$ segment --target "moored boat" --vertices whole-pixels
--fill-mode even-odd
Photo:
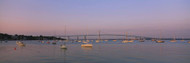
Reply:
[[[20,46],[24,46],[26,45],[22,42],[18,41],[15,43]]]
[[[187,42],[190,43],[190,41]]]
[[[156,40],[156,43],[164,43],[165,41],[160,40]]]
[[[134,40],[128,40],[127,32],[126,31],[126,36],[125,40],[122,41],[122,43],[134,42]]]
[[[135,41],[133,40],[123,40],[122,43],[129,43],[130,42],[131,43]]]
[[[63,49],[67,49],[66,45],[60,45],[60,48]]]
[[[172,41],[171,39],[170,42],[176,42],[176,40],[175,35]]]
[[[118,40],[114,40],[112,41],[116,41]]]
[[[90,44],[82,44],[81,47],[92,47],[94,45]]]

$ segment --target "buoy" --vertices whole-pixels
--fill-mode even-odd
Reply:
[[[13,49],[16,50],[16,47]]]

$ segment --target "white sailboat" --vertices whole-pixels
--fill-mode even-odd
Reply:
[[[134,42],[134,40],[128,40],[127,31],[126,33],[126,39],[121,42],[123,43]]]
[[[85,39],[83,42],[85,44],[81,44],[81,47],[92,47],[93,45],[89,43],[89,41],[87,37],[88,36],[88,32]]]
[[[156,43],[164,43],[165,41],[160,40],[156,40]]]
[[[82,44],[81,47],[92,47],[94,45],[90,44]]]
[[[170,42],[176,42],[176,40],[175,35],[172,41],[171,39]]]
[[[65,42],[64,45],[60,45],[60,48],[63,49],[67,49]]]
[[[164,43],[166,41],[161,40],[161,35],[160,33],[160,37],[157,41],[156,39],[156,43]]]
[[[23,42],[17,41],[16,40],[16,44],[20,46],[25,46],[25,44]]]
[[[97,42],[97,43],[101,41],[100,32],[99,30],[98,36],[98,40],[94,41],[96,42]]]

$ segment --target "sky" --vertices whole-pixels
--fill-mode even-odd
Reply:
[[[97,34],[100,29],[102,34],[124,34],[127,32],[132,35],[138,35],[152,37],[157,37],[161,35],[164,37],[174,37],[172,36],[190,38],[190,26],[189,28],[190,22],[190,0],[0,0],[0,32],[3,33],[14,34],[37,35],[65,35],[64,31],[67,30],[67,35],[79,35],[88,33],[89,34]]]

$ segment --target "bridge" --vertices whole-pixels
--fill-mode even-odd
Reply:
[[[63,38],[70,40],[73,40],[77,39],[77,41],[80,37],[80,40],[84,40],[88,38],[86,37],[93,37],[91,36],[96,37],[98,37],[94,39],[102,39],[100,38],[104,36],[115,37],[122,37],[127,39],[128,38],[132,38],[130,37],[138,39],[141,38],[146,38],[144,39],[148,38],[152,38],[150,37],[141,36],[133,35],[129,35],[115,34],[90,34],[86,35],[56,35],[56,37]],[[81,39],[81,37],[82,37],[82,38]]]

